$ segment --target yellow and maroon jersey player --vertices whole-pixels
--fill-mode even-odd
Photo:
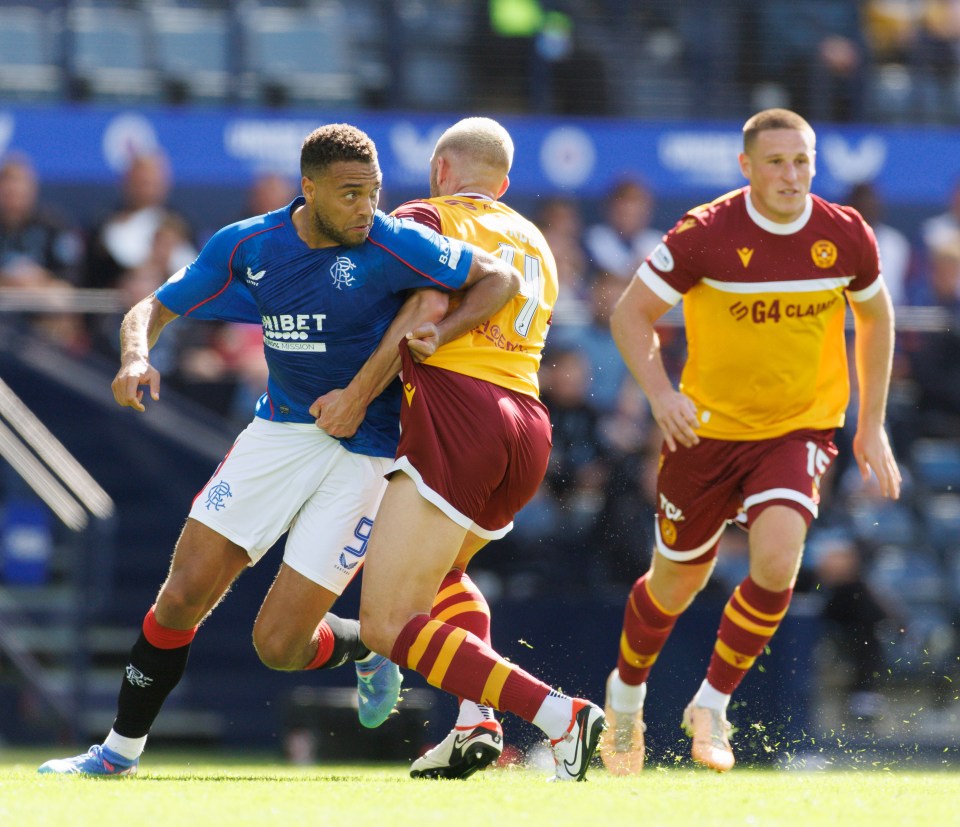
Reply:
[[[539,387],[537,373],[558,290],[555,260],[542,234],[536,226],[505,204],[479,195],[458,194],[408,202],[394,210],[394,216],[413,220],[443,234],[468,242],[485,251],[498,255],[524,274],[524,289],[486,322],[459,338],[444,345],[424,363],[490,382],[513,391],[539,397]]]
[[[854,209],[830,203],[810,193],[804,213],[791,224],[779,224],[765,218],[753,207],[747,186],[687,213],[639,268],[637,276],[664,301],[675,305],[682,297],[689,352],[679,387],[697,405],[700,437],[738,441],[773,438],[798,429],[832,429],[842,426],[850,392],[844,334],[845,300],[866,301],[882,288],[875,234]]]

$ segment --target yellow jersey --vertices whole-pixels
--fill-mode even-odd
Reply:
[[[539,386],[537,373],[558,292],[558,283],[555,260],[543,235],[535,225],[503,203],[479,196],[455,195],[414,201],[400,206],[392,214],[403,219],[412,219],[445,235],[468,242],[485,251],[496,255],[519,270],[524,280],[523,289],[491,318],[457,339],[444,344],[424,363],[493,383],[514,391],[539,397]]]
[[[872,230],[855,210],[810,195],[803,215],[791,224],[778,224],[761,216],[751,204],[747,187],[687,213],[640,267],[636,275],[667,303],[674,304],[682,299],[688,349],[679,389],[697,405],[700,436],[728,440],[757,440],[775,437],[799,429],[832,429],[842,426],[849,397],[849,381],[844,328],[846,302],[866,301],[882,289],[876,240]]]

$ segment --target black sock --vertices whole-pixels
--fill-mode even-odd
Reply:
[[[142,631],[132,649],[118,697],[118,711],[113,727],[114,731],[123,736],[133,738],[141,737],[148,734],[166,698],[179,682],[185,670],[191,644],[171,649],[161,649],[149,643]]]
[[[360,638],[360,630],[359,621],[354,619],[343,619],[331,613],[327,613],[324,618],[333,633],[334,639],[333,651],[329,659],[318,668],[325,669],[338,667],[350,661],[360,660],[370,654],[370,650],[365,646]]]

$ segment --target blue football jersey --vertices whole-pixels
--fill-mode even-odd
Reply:
[[[347,385],[376,348],[411,288],[429,287],[453,290],[463,287],[473,259],[472,247],[407,221],[398,220],[377,211],[368,241],[356,247],[311,248],[301,240],[292,221],[292,212],[305,201],[300,196],[284,208],[224,227],[211,237],[195,261],[171,277],[155,294],[163,305],[180,316],[261,324],[269,375],[267,391],[257,404],[256,415],[269,420],[303,423],[315,421],[307,410],[319,395]],[[400,385],[396,380],[371,405],[355,436],[340,441],[349,451],[376,456],[393,457],[399,435]]]

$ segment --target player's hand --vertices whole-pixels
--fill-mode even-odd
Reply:
[[[677,451],[677,443],[688,448],[699,443],[699,438],[695,430],[699,423],[695,404],[685,395],[673,389],[650,401],[652,414],[661,430],[668,449],[672,452]]]
[[[334,389],[316,399],[309,409],[309,413],[315,417],[317,426],[334,438],[347,438],[354,435],[365,417],[366,407],[360,403],[354,394],[342,389]]]
[[[132,408],[142,413],[146,410],[142,403],[143,393],[140,386],[148,386],[151,398],[155,401],[159,401],[160,383],[160,373],[144,359],[138,359],[122,366],[111,383],[111,387],[115,400],[119,405]]]
[[[862,430],[858,429],[853,441],[853,452],[862,477],[865,482],[869,481],[872,473],[876,475],[881,495],[894,500],[899,499],[901,488],[902,476],[889,444],[887,435],[883,427]]]
[[[432,323],[424,323],[406,335],[407,345],[415,362],[422,362],[434,354],[440,345],[439,331],[436,325]]]

